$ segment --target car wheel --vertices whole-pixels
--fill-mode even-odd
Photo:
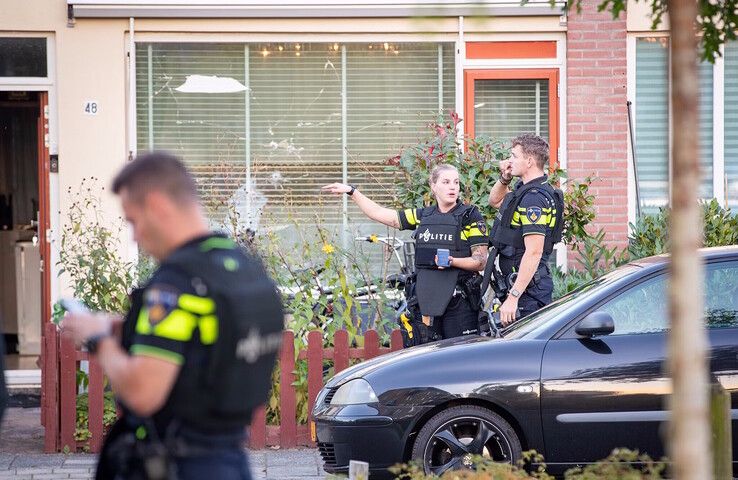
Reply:
[[[519,439],[510,424],[497,414],[483,407],[469,405],[452,407],[433,416],[421,429],[415,441],[412,452],[412,459],[422,462],[425,472],[439,476],[448,470],[469,469],[473,468],[472,457],[478,455],[500,462],[511,463],[521,456],[522,448]]]

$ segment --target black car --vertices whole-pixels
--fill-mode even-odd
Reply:
[[[470,465],[471,454],[483,454],[500,461],[511,461],[530,448],[544,455],[549,472],[556,473],[569,467],[603,459],[617,446],[637,449],[659,459],[664,453],[663,438],[670,384],[665,370],[668,322],[667,291],[668,256],[657,256],[623,266],[512,325],[501,339],[466,337],[437,342],[378,357],[337,374],[320,392],[313,411],[318,445],[327,472],[346,473],[350,459],[368,461],[373,475],[386,474],[386,467],[413,459],[422,460],[426,471],[437,473]],[[701,250],[705,266],[704,291],[705,319],[709,337],[712,380],[719,382],[730,394],[734,432],[738,413],[738,246]],[[738,451],[737,434],[733,438],[734,467]]]

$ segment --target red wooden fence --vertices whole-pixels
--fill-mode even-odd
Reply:
[[[348,332],[340,330],[334,335],[333,348],[323,348],[322,331],[309,331],[307,347],[296,352],[294,332],[285,331],[279,357],[280,373],[279,405],[281,425],[267,425],[265,406],[257,409],[253,417],[250,432],[250,448],[260,449],[269,446],[280,446],[284,448],[299,446],[311,446],[309,424],[297,424],[297,398],[294,384],[295,380],[296,359],[307,361],[308,375],[308,412],[312,412],[316,397],[323,385],[323,360],[333,361],[335,374],[347,368],[352,360],[365,360],[402,348],[402,338],[399,330],[392,331],[390,348],[380,346],[378,333],[373,330],[365,331],[363,348],[350,347]],[[104,378],[97,360],[88,358],[88,353],[76,349],[71,338],[64,334],[60,335],[55,326],[50,324],[45,327],[44,343],[42,405],[42,419],[45,429],[45,451],[50,453],[67,450],[74,451],[84,446],[83,442],[75,442],[77,388],[76,383],[76,374],[80,360],[89,360],[88,411],[88,427],[92,435],[89,441],[89,451],[99,452],[103,437]]]

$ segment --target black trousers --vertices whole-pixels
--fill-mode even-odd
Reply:
[[[452,298],[443,315],[434,317],[433,322],[432,329],[444,339],[457,337],[465,335],[478,334],[478,311],[472,309],[467,300],[460,295],[457,295]]]

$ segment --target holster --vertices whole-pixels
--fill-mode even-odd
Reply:
[[[469,303],[470,306],[473,311],[478,311],[481,309],[482,299],[481,287],[482,281],[482,276],[474,274],[476,275],[467,276],[461,281],[459,285],[464,296]]]
[[[420,318],[419,314],[415,315],[408,311],[401,313],[399,319],[399,323],[403,341],[403,347],[406,348],[435,341],[442,339],[433,329],[425,325]]]

